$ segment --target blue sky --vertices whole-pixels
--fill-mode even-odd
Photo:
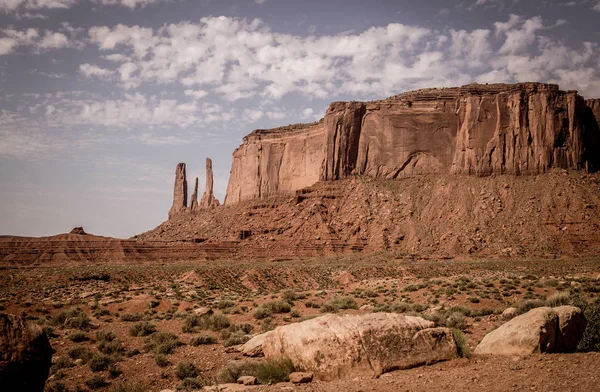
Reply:
[[[559,83],[563,89],[576,89],[587,98],[600,97],[600,0],[465,0],[461,1],[307,0],[0,0],[0,234],[43,236],[64,232],[80,224],[93,234],[126,237],[151,229],[166,219],[171,202],[175,165],[186,161],[191,184],[196,175],[204,185],[204,158],[214,159],[216,197],[223,201],[233,152],[245,135],[256,129],[320,119],[330,101],[378,99],[416,88],[460,85],[470,83],[536,81]]]

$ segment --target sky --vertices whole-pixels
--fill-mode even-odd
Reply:
[[[83,226],[88,233],[125,238],[152,229],[165,220],[172,201],[175,164],[186,161],[190,186],[196,176],[200,178],[200,195],[204,187],[204,163],[207,156],[213,159],[216,197],[223,202],[233,151],[252,130],[320,119],[330,102],[344,100],[374,100],[414,89],[479,83],[536,81],[558,83],[562,89],[574,89],[587,98],[600,98],[600,0],[429,0],[80,0],[0,0],[0,235],[47,236],[70,231],[74,226]]]

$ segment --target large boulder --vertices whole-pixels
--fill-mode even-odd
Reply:
[[[586,326],[586,322],[582,312],[579,308],[568,306],[554,308],[544,307],[537,308],[514,318],[486,335],[475,350],[475,354],[486,355],[525,355],[543,353],[570,352],[574,351],[582,337]]]
[[[570,306],[561,306],[552,309],[557,314],[559,322],[558,325],[558,334],[555,348],[555,352],[568,353],[574,352],[583,337],[587,325],[587,321],[582,310],[576,307]]]
[[[269,333],[255,337],[257,341],[262,340],[262,350],[266,359],[284,357],[292,361],[296,369],[313,373],[315,378],[324,381],[352,376],[378,376],[386,372],[399,369],[404,369],[451,359],[457,356],[457,347],[451,330],[444,328],[434,328],[434,323],[421,318],[388,313],[374,313],[365,315],[339,315],[331,314],[302,322],[279,327]],[[259,344],[252,343],[247,346],[256,348]]]
[[[0,389],[5,391],[40,392],[44,390],[45,383],[48,378],[52,355],[52,349],[45,333],[37,326],[24,320],[20,317],[3,313],[0,313]]]

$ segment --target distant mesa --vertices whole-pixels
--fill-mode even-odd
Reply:
[[[70,234],[86,235],[89,234],[85,232],[83,227],[76,227],[71,230]]]
[[[452,88],[431,88],[403,93],[380,101],[364,102],[333,102],[322,120],[309,124],[298,124],[267,130],[256,130],[244,138],[241,146],[234,151],[224,205],[230,205],[246,200],[264,199],[274,195],[293,194],[320,181],[340,180],[358,175],[374,178],[391,179],[422,175],[439,174],[487,176],[495,174],[538,175],[555,168],[594,171],[600,170],[600,99],[586,100],[575,91],[561,91],[557,85],[540,83],[520,83],[516,84],[473,84]],[[212,192],[212,162],[207,158],[206,192],[198,204],[197,185],[188,208],[185,163],[177,165],[173,205],[168,216],[183,212],[212,208],[219,205]]]

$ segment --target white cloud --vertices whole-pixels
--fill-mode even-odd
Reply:
[[[600,1],[598,1],[593,7],[592,9],[595,11],[596,11],[600,12]]]
[[[69,40],[66,35],[62,33],[54,32],[47,31],[41,41],[37,42],[37,47],[41,50],[57,49],[66,47],[70,46]]]
[[[45,9],[68,8],[77,3],[77,0],[0,0],[0,10],[5,12],[10,11],[14,11],[22,7],[29,9]]]
[[[107,78],[113,75],[114,71],[106,69],[87,63],[79,65],[79,69],[80,73],[87,77],[92,77]]]
[[[12,29],[0,29],[0,55],[5,55],[10,53],[15,50],[19,46],[24,45],[32,45],[39,36],[38,30],[36,29],[30,28],[24,31],[20,31]]]
[[[107,5],[119,5],[127,7],[131,9],[138,7],[144,7],[148,5],[157,3],[161,2],[170,1],[168,0],[93,0],[91,1],[98,4]]]

